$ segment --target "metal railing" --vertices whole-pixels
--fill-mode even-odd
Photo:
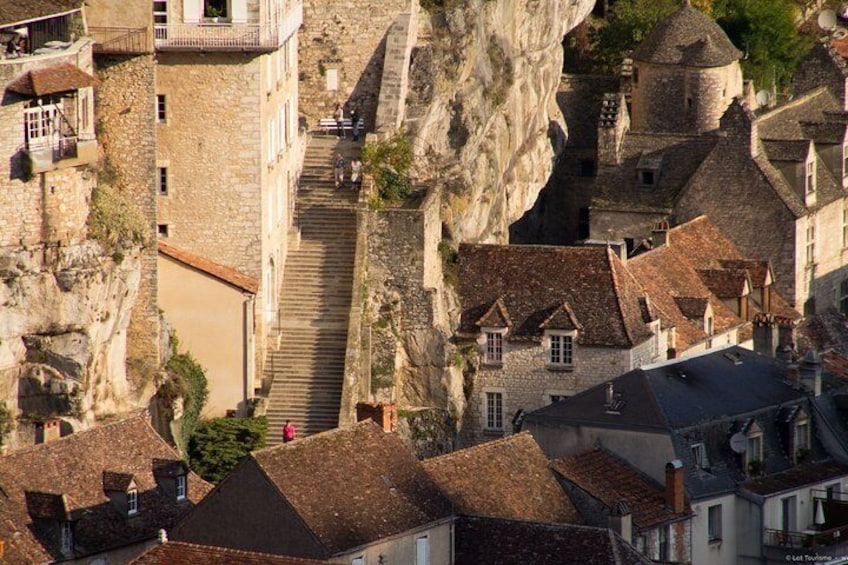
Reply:
[[[147,28],[98,27],[89,27],[88,31],[94,42],[93,49],[95,53],[112,54],[138,54],[151,51],[151,47]]]
[[[802,548],[804,549],[829,546],[848,542],[848,525],[847,525],[820,531],[811,530],[802,532],[768,529],[764,529],[765,537],[765,545],[770,546],[786,548]]]
[[[260,51],[278,49],[280,42],[280,36],[276,27],[257,24],[210,23],[205,22],[196,24],[175,23],[171,24],[155,24],[154,29],[154,41],[156,49],[191,50],[253,50]]]

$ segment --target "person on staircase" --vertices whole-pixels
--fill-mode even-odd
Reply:
[[[283,442],[286,443],[290,442],[294,440],[296,435],[296,427],[292,424],[290,420],[286,420],[285,426],[283,428]]]
[[[336,154],[333,165],[334,169],[334,175],[335,187],[337,190],[341,188],[344,180],[344,175],[345,161],[340,152]]]
[[[342,105],[339,103],[337,103],[333,116],[337,124],[337,138],[344,138],[344,111]]]
[[[350,178],[351,182],[351,189],[355,191],[361,187],[361,177],[362,163],[358,157],[354,157],[352,161],[350,166],[351,170],[351,174]]]

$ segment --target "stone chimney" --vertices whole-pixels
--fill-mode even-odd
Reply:
[[[779,340],[779,330],[778,325],[770,314],[758,315],[758,318],[754,320],[753,331],[754,351],[772,358],[776,356]]]
[[[45,421],[43,424],[43,428],[42,443],[48,443],[57,440],[61,438],[61,420],[57,419],[51,419]]]
[[[720,120],[720,129],[727,137],[727,139],[739,144],[746,149],[752,157],[756,157],[760,153],[761,145],[759,140],[758,129],[755,117],[747,105],[740,97],[736,97],[731,103]]]
[[[668,222],[662,221],[653,226],[651,233],[651,241],[654,248],[670,245],[670,239],[669,226]]]
[[[630,120],[624,95],[620,93],[608,93],[603,95],[598,131],[598,165],[620,165],[622,160],[622,147],[625,134],[630,128]]]
[[[628,543],[632,543],[632,514],[627,506],[623,501],[618,501],[611,510],[609,518],[609,528],[616,532]]]
[[[610,406],[613,404],[615,397],[614,385],[612,381],[606,383],[606,406]]]
[[[785,374],[786,380],[795,385],[801,385],[800,375],[800,371],[799,366],[795,361],[791,361],[786,364],[785,370]]]
[[[801,384],[816,397],[820,396],[821,392],[821,382],[822,364],[821,357],[812,350],[809,350],[801,361],[799,373]]]
[[[398,414],[396,405],[384,403],[358,403],[356,406],[356,413],[357,421],[362,421],[368,419],[372,420],[383,429],[383,431],[388,433],[394,431],[397,423]]]
[[[685,505],[684,496],[683,471],[683,464],[678,458],[666,464],[665,471],[665,502],[667,507],[672,511],[676,513],[683,513]]]

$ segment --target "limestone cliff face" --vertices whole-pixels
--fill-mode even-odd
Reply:
[[[562,70],[561,38],[587,16],[595,0],[467,0],[451,11],[430,16],[422,10],[419,45],[413,54],[408,118],[415,138],[414,145],[422,178],[431,176],[445,182],[443,218],[456,241],[507,242],[509,225],[533,205],[552,170],[554,156],[563,146],[567,129],[554,97]]]
[[[19,419],[17,433],[6,442],[13,446],[31,442],[33,430],[28,428],[27,422],[49,416],[58,416],[75,428],[87,428],[97,418],[137,407],[141,394],[127,380],[125,366],[127,329],[131,311],[138,291],[140,272],[138,251],[125,252],[123,257],[105,255],[100,245],[91,239],[79,244],[61,247],[20,248],[0,253],[0,396]]]

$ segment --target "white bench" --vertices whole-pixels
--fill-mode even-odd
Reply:
[[[321,118],[319,121],[319,127],[323,132],[323,133],[328,135],[333,133],[337,133],[338,129],[338,124],[334,118]],[[352,120],[348,118],[345,118],[342,123],[342,127],[343,131],[351,131],[352,133],[353,127]],[[364,128],[364,118],[358,118],[358,128],[361,133]]]

